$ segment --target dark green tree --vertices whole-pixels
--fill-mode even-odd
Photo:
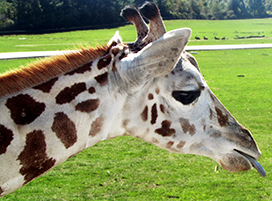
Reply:
[[[13,5],[5,0],[0,0],[0,30],[6,30],[6,28],[11,27],[14,23],[14,21],[12,20],[14,17],[14,9]]]
[[[118,0],[114,1],[110,0],[0,0],[0,27],[6,27],[6,24],[9,24],[10,29],[23,30],[44,30],[60,28],[79,29],[82,27],[102,28],[106,27],[117,26],[121,22],[126,22],[123,18],[119,16],[121,9],[126,5],[131,4],[137,7],[141,6],[146,0]],[[272,13],[272,0],[189,0],[153,0],[159,7],[163,18],[170,19],[237,19],[255,17],[267,17],[267,13]]]
[[[237,17],[235,18],[239,18],[241,19],[250,17],[250,16],[247,11],[245,4],[243,0],[230,0],[228,5],[228,9],[229,11],[233,11],[232,15],[234,15]]]
[[[248,1],[249,7],[249,13],[250,13],[252,17],[262,18],[263,17],[267,17],[267,14],[265,8],[265,2],[262,0],[250,0]]]
[[[202,10],[204,6],[203,1],[201,0],[192,0],[190,1],[191,13],[191,17],[194,19],[202,19],[205,17],[202,14]]]

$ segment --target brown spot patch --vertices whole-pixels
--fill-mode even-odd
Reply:
[[[120,51],[120,47],[113,47],[115,48],[111,48],[111,52],[114,56],[118,56],[117,55]]]
[[[84,65],[80,67],[65,74],[66,75],[83,74],[84,74],[84,73],[92,70],[91,65],[92,67],[93,62],[92,61],[88,63],[87,63]]]
[[[213,114],[212,109],[211,111],[211,107],[209,110],[210,112],[209,119],[212,120]]]
[[[151,94],[148,94],[148,100],[150,100],[154,99],[154,98],[153,94],[149,93]]]
[[[218,123],[219,123],[221,127],[226,126],[228,121],[228,116],[227,115],[223,115],[223,113],[219,108],[215,107],[215,108],[217,115]]]
[[[151,119],[150,123],[153,124],[155,124],[158,116],[157,111],[157,107],[156,103],[152,106],[151,111]]]
[[[108,73],[106,72],[103,74],[99,75],[95,77],[96,81],[102,86],[103,86],[107,85],[108,81]]]
[[[84,83],[77,83],[71,86],[72,87],[67,87],[62,90],[56,97],[56,103],[59,104],[63,104],[68,103],[75,99],[75,97],[86,90],[86,84]]]
[[[161,104],[160,105],[160,109],[162,113],[165,113],[165,106]]]
[[[183,141],[179,141],[181,142],[177,145],[177,148],[182,148],[185,144],[187,142]]]
[[[166,145],[166,148],[171,148],[174,143],[173,141],[169,141]]]
[[[104,117],[103,116],[99,116],[101,117],[96,118],[91,125],[91,129],[89,133],[89,135],[94,137],[95,136],[101,131],[104,121]]]
[[[44,173],[48,170],[53,167],[56,161],[56,160],[52,158],[48,158],[47,154],[46,153],[46,146],[45,137],[42,131],[40,130],[35,130],[32,132],[27,134],[26,140],[26,144],[23,151],[22,151],[17,160],[20,160],[20,165],[22,165],[20,172],[24,177],[25,180],[24,185],[32,180],[37,177]]]
[[[0,124],[0,155],[5,153],[7,149],[7,148],[10,144],[13,139],[13,132],[5,127],[5,126]]]
[[[100,71],[103,67],[104,68],[110,64],[112,58],[111,55],[109,55],[105,56],[104,58],[101,58],[98,62],[97,67]]]
[[[57,137],[59,138],[66,148],[67,149],[73,145],[77,140],[77,133],[76,128],[74,122],[71,121],[66,114],[62,112],[59,112],[55,114],[54,121],[51,129],[52,129],[53,132],[55,132]]]
[[[83,112],[89,113],[97,109],[100,103],[100,100],[98,99],[90,99],[88,100],[87,100],[77,104],[75,108],[77,110]]]
[[[147,121],[148,117],[148,106],[145,106],[145,107],[141,114],[141,117],[143,121]]]
[[[20,95],[9,98],[6,103],[7,108],[9,109],[11,113],[11,117],[17,125],[24,125],[28,124],[32,122],[38,117],[42,114],[46,107],[44,103],[40,103],[34,100],[33,98],[26,94],[20,94]]]
[[[160,89],[158,88],[155,89],[156,94],[159,94],[160,93]]]
[[[58,79],[58,77],[54,78],[44,83],[37,86],[33,87],[35,89],[40,90],[45,93],[50,93],[50,91],[54,85],[55,83]]]
[[[88,90],[89,93],[92,94],[96,92],[95,88],[94,87],[90,87]]]
[[[190,132],[188,133],[192,136],[195,134],[196,130],[195,126],[193,124],[191,125],[190,126],[189,121],[190,120],[181,118],[180,117],[179,122],[182,128],[184,133]]]
[[[165,120],[161,123],[162,127],[160,128],[155,130],[155,134],[156,133],[163,136],[164,137],[171,136],[175,133],[175,129],[170,128],[170,127],[172,123],[171,121]]]

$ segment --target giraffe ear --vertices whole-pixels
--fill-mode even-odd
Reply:
[[[146,46],[142,50],[135,54],[131,54],[127,57],[122,59],[118,65],[118,69],[120,74],[122,78],[139,84],[144,82],[151,78],[155,78],[159,77],[164,76],[170,73],[175,66],[182,52],[189,40],[191,33],[191,29],[187,28],[181,28],[183,29],[178,29],[165,33],[162,37]]]
[[[113,46],[117,44],[122,44],[122,40],[119,34],[119,31],[116,31],[114,35],[109,41],[107,44],[107,46]]]

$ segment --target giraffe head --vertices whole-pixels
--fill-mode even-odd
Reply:
[[[132,52],[139,52],[136,54],[131,54],[121,61],[116,63],[117,68],[120,73],[121,79],[126,80],[128,97],[126,101],[123,113],[124,119],[123,124],[128,134],[140,138],[157,146],[173,152],[202,155],[211,158],[217,162],[227,171],[234,172],[248,170],[256,168],[261,175],[265,177],[265,172],[262,167],[256,160],[260,158],[261,154],[250,132],[240,124],[228,111],[210,90],[199,70],[198,64],[193,56],[183,50],[189,39],[190,35],[190,29],[181,29],[172,31],[165,33],[165,27],[157,27],[163,24],[159,12],[154,12],[155,16],[145,16],[145,11],[149,9],[158,9],[154,4],[149,3],[141,8],[142,13],[150,22],[150,29],[147,34],[146,26],[139,13],[135,8],[127,8],[122,12],[125,17],[135,24],[140,23],[136,26],[138,37],[135,43],[130,43],[129,47]],[[180,40],[174,40],[175,36],[180,37]],[[160,54],[165,56],[158,56]]]

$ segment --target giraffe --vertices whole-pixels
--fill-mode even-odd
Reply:
[[[113,37],[105,46],[83,48],[72,52],[38,61],[18,70],[8,72],[0,76],[0,197],[8,194],[23,186],[83,150],[94,145],[103,140],[111,139],[118,136],[129,135],[142,139],[164,149],[178,153],[203,155],[213,159],[228,171],[233,172],[249,170],[253,167],[264,177],[266,172],[257,161],[261,154],[250,132],[240,124],[234,118],[210,90],[199,70],[198,64],[193,56],[183,50],[189,40],[191,33],[190,28],[182,28],[166,32],[157,6],[149,2],[139,9],[150,22],[149,29],[137,9],[133,7],[127,7],[121,12],[124,17],[135,24],[138,37],[134,43],[123,44],[118,32]]]

